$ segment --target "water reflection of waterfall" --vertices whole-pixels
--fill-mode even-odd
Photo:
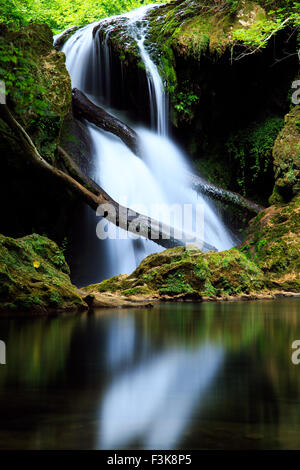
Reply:
[[[89,94],[90,98],[103,101],[101,105],[110,103],[112,74],[109,44],[109,36],[117,23],[121,22],[122,26],[137,44],[146,69],[151,117],[155,130],[141,129],[133,124],[139,135],[143,152],[142,159],[136,156],[117,138],[88,124],[93,147],[93,154],[95,169],[91,176],[117,201],[135,210],[150,214],[164,222],[169,225],[170,219],[158,209],[153,214],[153,205],[163,204],[167,206],[178,204],[182,207],[186,204],[191,204],[193,208],[189,218],[194,220],[197,205],[202,204],[204,211],[204,240],[221,250],[230,248],[234,243],[228,231],[220,219],[212,204],[188,188],[187,175],[188,165],[185,157],[179,149],[167,136],[168,123],[167,96],[157,67],[151,58],[144,44],[146,31],[145,15],[153,6],[148,5],[122,16],[92,24],[77,31],[66,43],[63,48],[66,55],[66,64],[71,76],[73,86]],[[122,240],[122,232],[118,229],[119,239],[98,241],[108,254],[108,262],[102,260],[96,247],[93,259],[102,263],[102,278],[132,271],[143,258],[151,253],[161,251],[160,247],[153,242],[141,238],[134,240],[129,236]],[[173,226],[181,226],[181,217],[176,215],[172,221]],[[97,220],[95,216],[93,225],[83,229],[95,232]],[[100,281],[100,269],[94,281]],[[94,27],[100,25],[93,37]],[[79,284],[86,284],[83,278]],[[103,262],[105,264],[103,277]]]
[[[0,449],[94,449],[118,446],[131,449],[155,448],[204,449],[300,449],[300,382],[299,369],[293,365],[286,347],[291,344],[291,338],[300,338],[300,316],[299,299],[282,299],[274,301],[188,304],[157,304],[149,314],[148,309],[102,310],[91,315],[71,316],[59,316],[55,318],[2,318],[1,323],[1,336],[7,347],[7,364],[0,370]]]
[[[205,403],[205,394],[216,375],[223,361],[223,352],[221,348],[205,342],[193,350],[189,350],[171,347],[162,353],[138,362],[131,367],[124,368],[123,372],[115,377],[105,394],[101,405],[98,447],[103,449],[126,448],[138,440],[144,449],[174,449],[182,439],[185,430],[189,427],[191,418],[195,411],[195,407]],[[123,354],[119,349],[113,356],[116,360],[122,356],[130,358],[134,349],[134,335],[130,334],[126,336],[126,341],[119,342],[119,348],[123,344]]]

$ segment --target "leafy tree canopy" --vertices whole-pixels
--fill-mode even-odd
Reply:
[[[4,23],[16,28],[31,22],[46,23],[50,26],[54,33],[62,31],[70,26],[87,24],[105,17],[107,17],[129,11],[142,5],[150,3],[161,3],[156,0],[0,0],[0,23]]]

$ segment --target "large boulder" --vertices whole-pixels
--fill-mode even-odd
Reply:
[[[271,289],[289,290],[295,292],[300,292],[300,196],[296,196],[291,203],[285,204],[284,203],[270,206],[251,221],[247,238],[243,244],[242,251],[263,271],[266,281],[266,286]]]
[[[156,300],[220,300],[245,296],[246,298],[251,297],[264,289],[264,277],[262,271],[247,256],[235,249],[222,252],[212,252],[202,253],[198,248],[191,246],[169,249],[157,254],[153,254],[144,259],[135,271],[130,276],[122,275],[103,281],[99,284],[89,286],[81,290],[83,296],[90,300],[96,306],[100,306],[101,302],[109,295],[114,302],[119,301],[120,306],[127,306],[127,301],[138,302]]]
[[[64,311],[85,310],[87,306],[78,293],[76,287],[71,284],[69,276],[69,268],[65,260],[63,253],[55,243],[48,238],[35,234],[18,239],[14,239],[0,235],[0,314],[25,312],[29,314],[44,314]]]

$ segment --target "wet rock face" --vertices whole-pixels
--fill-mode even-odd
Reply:
[[[300,193],[300,105],[296,105],[292,110],[285,118],[285,124],[282,130],[277,137],[273,150],[275,177],[275,191],[274,198],[276,201],[276,193],[280,195],[284,200],[289,200]]]
[[[138,46],[131,32],[126,18],[120,17],[120,18],[102,22],[94,28],[93,35],[99,51],[99,92],[102,93],[101,100],[105,95],[106,105],[126,111],[131,118],[147,125],[150,125],[150,110],[147,80],[144,65],[140,58]],[[87,77],[85,85],[85,91],[93,90],[90,82],[91,77]]]
[[[248,232],[248,236],[242,247],[242,251],[262,270],[266,279],[266,285],[270,288],[276,288],[300,292],[300,198],[299,195],[287,204],[282,203],[271,206],[251,221]]]
[[[42,314],[53,313],[58,310],[67,311],[84,310],[88,307],[78,294],[77,290],[71,283],[69,277],[69,269],[62,252],[54,242],[45,237],[34,234],[20,239],[14,239],[0,235],[0,314],[24,312],[28,314]]]

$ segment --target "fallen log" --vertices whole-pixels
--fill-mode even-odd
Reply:
[[[188,172],[188,177],[190,182],[193,189],[200,193],[220,202],[234,206],[247,211],[251,213],[257,214],[265,209],[264,207],[256,203],[245,198],[238,193],[226,190],[206,181],[206,180],[201,177]]]
[[[138,136],[136,132],[124,123],[93,103],[86,97],[84,93],[74,87],[72,92],[73,100],[73,107],[76,117],[84,118],[101,128],[114,134],[121,138],[126,145],[136,154],[138,150]],[[192,173],[188,173],[190,184],[198,192],[220,202],[232,205],[256,214],[265,208],[245,198],[239,194],[219,187]]]
[[[36,168],[64,184],[79,198],[89,205],[93,210],[97,211],[97,215],[101,216],[121,228],[134,234],[145,237],[166,248],[171,248],[177,246],[181,246],[185,244],[185,240],[176,238],[174,235],[174,229],[156,220],[132,210],[119,204],[115,201],[99,186],[82,172],[74,161],[63,149],[59,148],[59,151],[63,158],[68,169],[73,177],[48,163],[40,154],[30,137],[22,126],[14,117],[6,105],[0,105],[0,116],[7,125],[22,147],[23,153],[29,163]],[[197,244],[203,251],[216,250],[214,247],[198,239],[188,241]],[[114,210],[113,214],[110,210],[111,206]]]
[[[72,102],[74,115],[78,118],[83,118],[94,124],[104,130],[112,133],[117,136],[131,149],[134,154],[138,154],[138,137],[136,132],[127,125],[117,118],[113,116],[100,107],[96,105],[82,92],[75,88],[72,91]]]
[[[124,123],[90,101],[83,92],[75,88],[72,90],[73,102],[73,107],[76,117],[84,118],[95,125],[120,137],[125,144],[137,155],[138,149],[138,136],[136,132]],[[206,181],[205,179],[192,173],[188,173],[190,184],[198,192],[220,202],[234,206],[252,213],[256,214],[265,209],[264,207],[256,203],[245,198],[238,193],[226,190]]]

